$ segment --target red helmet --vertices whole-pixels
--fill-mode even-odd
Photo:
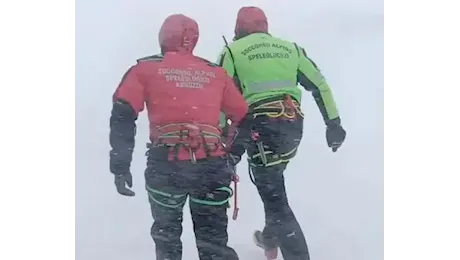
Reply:
[[[240,38],[250,34],[260,32],[264,33],[268,33],[268,23],[267,18],[263,10],[257,7],[250,6],[248,7],[243,7],[238,11],[236,23],[235,28],[235,38]]]
[[[161,26],[158,39],[162,52],[175,51],[183,51],[187,52],[192,53],[198,41],[199,35],[199,30],[198,25],[196,21],[184,15],[180,14],[174,14],[166,18]]]

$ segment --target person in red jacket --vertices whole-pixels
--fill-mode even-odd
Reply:
[[[138,59],[136,64],[127,71],[113,96],[113,105],[110,121],[110,170],[115,176],[116,189],[121,195],[134,196],[130,168],[136,130],[135,122],[140,112],[146,107],[150,126],[150,141],[147,153],[147,167],[145,171],[146,187],[154,220],[151,230],[151,235],[156,245],[156,260],[180,260],[182,256],[182,244],[180,239],[182,232],[183,207],[188,197],[199,256],[199,260],[238,260],[235,250],[228,246],[227,219],[228,201],[233,192],[230,186],[234,173],[228,162],[226,147],[221,138],[222,133],[219,127],[219,115],[222,110],[234,122],[240,122],[247,113],[248,105],[224,69],[215,64],[192,54],[199,37],[198,25],[194,20],[181,14],[176,14],[166,18],[159,32],[159,42],[161,49],[161,54]]]

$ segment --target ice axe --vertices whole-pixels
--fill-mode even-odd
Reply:
[[[234,208],[233,212],[232,219],[235,220],[237,219],[239,210],[238,203],[238,195],[237,197],[238,190],[237,190],[239,179],[239,177],[235,172],[233,176],[232,175],[232,180],[234,183]]]

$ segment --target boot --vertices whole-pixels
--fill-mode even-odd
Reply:
[[[256,245],[261,248],[264,249],[267,260],[273,260],[277,259],[278,253],[278,246],[275,245],[269,241],[265,240],[261,231],[257,230],[256,230],[253,235],[253,239]]]

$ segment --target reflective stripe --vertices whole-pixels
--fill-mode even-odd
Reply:
[[[254,92],[261,92],[269,90],[282,88],[289,87],[294,87],[298,84],[297,83],[289,80],[276,80],[272,81],[267,81],[247,84],[246,87],[247,88],[249,92],[253,93]]]

